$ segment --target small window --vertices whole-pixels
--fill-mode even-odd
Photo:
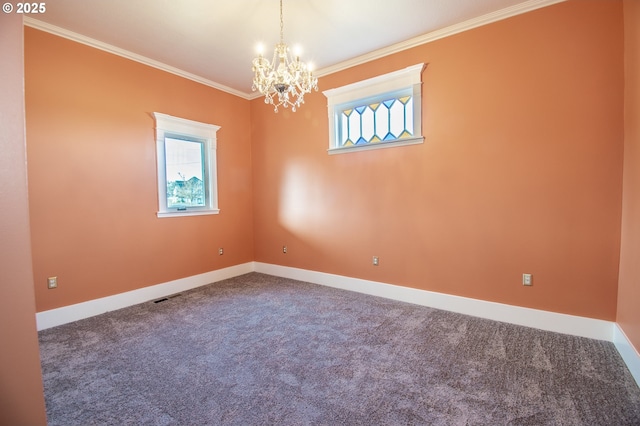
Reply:
[[[421,74],[425,64],[419,64],[405,69],[323,92],[328,99],[330,138],[329,153],[350,152],[354,150],[367,149],[422,143],[424,139],[421,130]]]
[[[153,113],[156,120],[156,133],[158,188],[158,217],[213,214],[219,213],[217,201],[216,146],[216,132],[221,127],[213,125],[179,118],[159,113]]]

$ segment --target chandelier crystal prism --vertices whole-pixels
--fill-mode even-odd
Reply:
[[[297,55],[293,60],[288,47],[284,42],[283,33],[283,15],[282,0],[280,0],[280,42],[276,44],[273,58],[271,62],[264,58],[261,53],[251,64],[254,75],[252,90],[258,91],[265,96],[264,103],[274,105],[274,111],[278,113],[278,107],[288,108],[290,105],[294,113],[304,102],[304,95],[312,90],[318,90],[317,81],[308,65],[301,61]]]

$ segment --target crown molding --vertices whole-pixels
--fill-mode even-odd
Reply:
[[[315,72],[315,77],[322,77],[396,53],[469,30],[548,6],[563,2],[568,0],[528,0],[528,1],[450,26],[380,49],[368,53],[334,65],[320,69]],[[174,74],[239,97],[245,99],[252,100],[261,97],[261,93],[255,92],[248,93],[238,90],[146,57],[56,26],[28,17],[24,17],[24,25],[40,30],[77,42]]]
[[[245,99],[250,99],[248,94],[205,78],[166,64],[109,44],[68,30],[51,24],[28,17],[24,17],[24,25],[62,37],[88,46],[132,60],[143,64],[199,83],[219,90]]]
[[[392,45],[385,48],[379,49],[343,62],[327,67],[320,69],[315,73],[318,78],[377,59],[450,36],[479,27],[548,6],[566,1],[567,0],[530,0],[525,2],[487,14],[413,38]]]

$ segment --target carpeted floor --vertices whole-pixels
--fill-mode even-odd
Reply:
[[[640,425],[640,391],[612,343],[546,332],[256,273],[252,273],[181,294],[160,303],[150,302],[51,329],[39,333],[48,421],[52,425],[439,425]]]

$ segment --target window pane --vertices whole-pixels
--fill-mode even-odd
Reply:
[[[378,108],[375,113],[375,129],[376,135],[379,140],[385,140],[389,132],[389,122],[388,111],[387,107],[381,104]]]
[[[197,141],[180,140],[171,138],[165,138],[165,146],[167,197],[167,208],[174,208],[199,207],[205,206],[204,175],[204,154],[203,150],[204,144]]]
[[[375,132],[374,125],[375,127],[374,118],[374,114],[373,110],[368,106],[362,113],[362,136],[367,142],[371,142]]]
[[[341,116],[342,123],[340,129],[341,129],[340,134],[340,146],[345,145],[348,140],[348,115],[345,111]]]
[[[404,105],[400,102],[394,102],[390,108],[390,124],[389,129],[394,138],[400,138],[401,134],[405,129],[405,116],[404,114],[405,110]]]
[[[349,131],[348,138],[353,144],[357,143],[360,138],[361,134],[360,130],[360,115],[356,110],[349,116]]]
[[[410,135],[413,135],[414,131],[413,112],[413,98],[410,98],[407,102],[405,106],[405,118],[406,122],[405,129]]]

